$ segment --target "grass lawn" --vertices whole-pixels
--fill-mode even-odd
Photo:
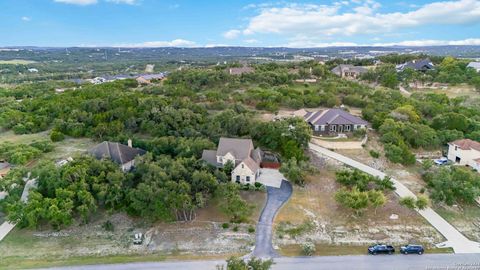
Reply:
[[[316,251],[313,256],[328,256],[351,255],[366,255],[368,246],[336,245],[320,244],[316,245]],[[302,256],[302,250],[301,245],[288,245],[286,246],[282,246],[279,251],[281,255],[286,256],[292,257],[297,256]],[[429,254],[436,253],[453,253],[453,250],[450,248],[434,248],[430,249],[426,249],[425,253]],[[397,246],[397,253],[399,249]]]

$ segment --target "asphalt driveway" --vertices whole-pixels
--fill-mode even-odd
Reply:
[[[278,188],[267,186],[267,201],[262,212],[257,225],[256,232],[256,242],[254,250],[251,255],[256,257],[263,258],[271,258],[279,256],[273,248],[272,241],[272,224],[275,217],[278,211],[281,207],[290,197],[292,193],[292,187],[291,183],[285,180],[282,180],[280,188]]]

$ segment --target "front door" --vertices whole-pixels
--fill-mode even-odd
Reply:
[[[343,125],[339,125],[338,128],[338,132],[343,132]]]

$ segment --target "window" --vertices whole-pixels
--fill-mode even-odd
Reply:
[[[238,174],[236,177],[236,182],[239,183],[240,183],[240,177]]]
[[[330,127],[330,131],[334,131],[335,132],[337,127],[335,126],[337,125],[331,125]]]
[[[320,127],[321,131],[325,131],[325,125],[321,125]]]
[[[250,182],[250,176],[247,176],[246,178],[246,182]]]
[[[242,169],[244,168],[244,164],[241,165]]]
[[[350,125],[346,125],[345,127],[345,131],[347,131],[347,132],[351,130],[351,126]]]
[[[459,150],[458,149],[458,146],[455,146],[455,151]]]
[[[317,125],[315,125],[315,131],[318,131],[319,130],[319,126]]]

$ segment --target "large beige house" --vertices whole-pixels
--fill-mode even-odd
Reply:
[[[448,155],[447,158],[457,164],[462,165],[469,166],[478,171],[480,171],[480,143],[469,139],[460,139],[449,143]]]
[[[261,149],[254,149],[253,143],[251,139],[224,138],[220,138],[217,150],[203,150],[202,159],[211,164],[219,168],[223,167],[230,161],[234,166],[231,175],[231,180],[238,183],[247,184],[253,184],[255,183],[260,172],[260,165],[262,157]]]

